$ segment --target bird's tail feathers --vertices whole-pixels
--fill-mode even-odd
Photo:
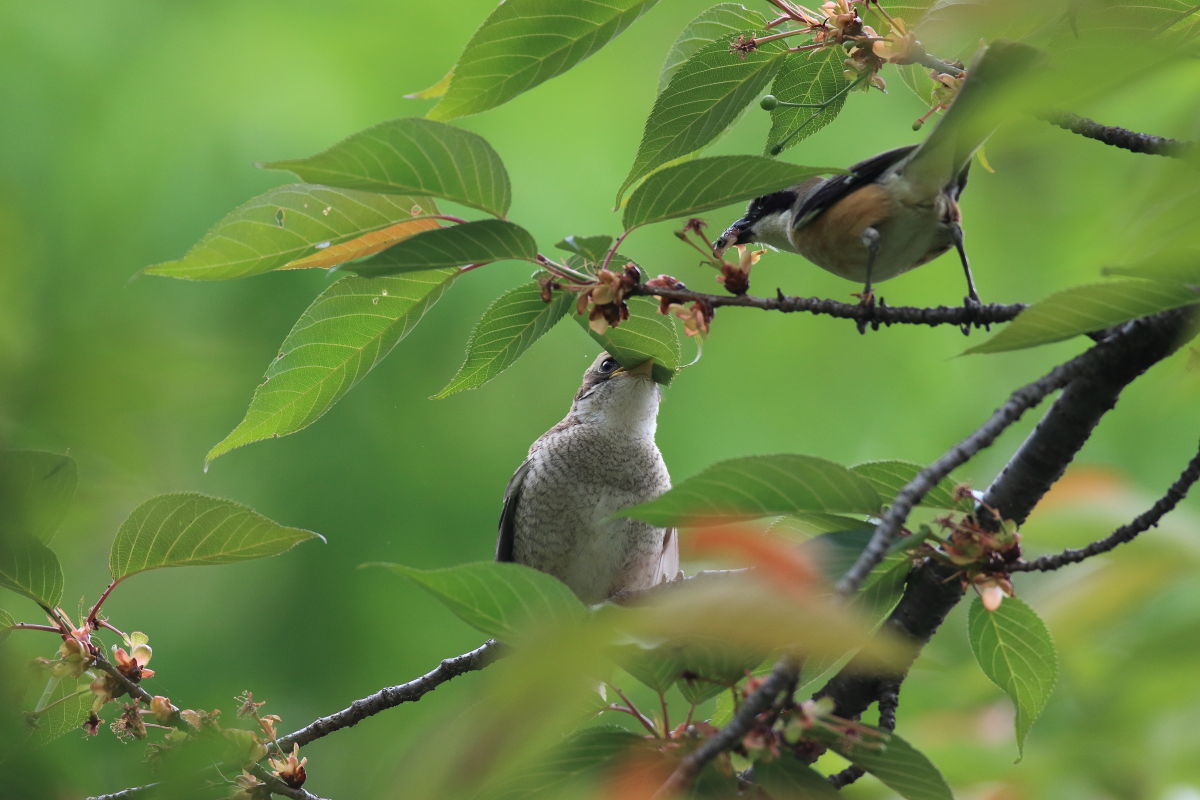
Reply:
[[[933,193],[955,180],[983,143],[1002,122],[1011,117],[1013,107],[1007,90],[1031,73],[1043,56],[1040,50],[1018,42],[998,40],[987,47],[976,59],[967,71],[967,76],[957,96],[904,168],[905,175],[916,188]]]

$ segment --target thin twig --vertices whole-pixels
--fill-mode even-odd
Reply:
[[[1180,158],[1195,150],[1194,144],[1170,138],[1137,132],[1115,126],[1106,126],[1090,119],[1066,112],[1051,112],[1043,115],[1043,119],[1058,127],[1105,144],[1138,153]]]
[[[434,669],[422,676],[406,683],[382,689],[370,695],[353,702],[347,708],[316,720],[302,728],[279,738],[279,746],[284,753],[294,744],[305,745],[338,730],[352,726],[368,717],[400,704],[417,700],[443,683],[457,676],[486,667],[505,654],[503,646],[492,639],[477,648],[458,656],[445,659]]]
[[[1009,568],[1011,572],[1052,571],[1066,565],[1080,562],[1088,558],[1111,550],[1124,543],[1131,541],[1141,533],[1153,527],[1183,499],[1193,484],[1200,479],[1200,452],[1196,453],[1179,477],[1153,506],[1129,523],[1118,528],[1109,536],[1079,549],[1067,549],[1059,553],[1016,564]]]
[[[975,307],[911,307],[878,305],[873,307],[821,298],[791,297],[779,294],[775,297],[758,297],[746,295],[725,295],[709,294],[683,289],[670,289],[650,287],[640,284],[629,290],[629,295],[656,296],[678,303],[701,302],[714,307],[734,307],[755,308],[768,311],[803,312],[846,319],[861,320],[874,325],[909,324],[961,326],[965,324],[984,325],[1010,321],[1026,308],[1025,304],[992,304]]]

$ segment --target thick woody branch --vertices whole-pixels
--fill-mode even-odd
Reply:
[[[1181,158],[1194,149],[1193,144],[1169,138],[1136,132],[1114,126],[1106,126],[1092,120],[1068,112],[1054,112],[1043,116],[1045,120],[1058,127],[1105,144],[1138,153]]]
[[[1024,413],[1057,389],[1073,384],[1007,466],[985,496],[984,506],[999,509],[1006,519],[1022,522],[1051,484],[1059,478],[1102,415],[1113,407],[1122,389],[1153,364],[1172,353],[1195,312],[1191,306],[1132,321],[1079,356],[1055,368],[1041,378],[1013,392],[1009,399],[979,428],[922,471],[897,494],[864,551],[838,584],[838,590],[846,595],[855,591],[867,574],[884,558],[912,509],[938,482],[987,446]]]
[[[1059,553],[1016,564],[1009,568],[1012,572],[1025,571],[1050,571],[1109,551],[1124,543],[1131,541],[1141,533],[1153,527],[1183,499],[1192,485],[1200,478],[1200,452],[1196,453],[1178,479],[1174,482],[1163,497],[1156,501],[1152,507],[1129,523],[1116,529],[1110,536],[1079,549],[1068,549]]]
[[[353,726],[363,719],[405,702],[416,701],[440,685],[460,675],[486,667],[505,654],[502,645],[492,639],[479,647],[464,654],[443,660],[437,667],[424,675],[406,683],[382,689],[368,696],[355,701],[345,709],[318,719],[298,730],[279,738],[278,745],[285,752],[289,751],[294,743],[303,746],[315,740],[341,729]]]
[[[915,324],[934,326],[941,325],[974,325],[979,326],[1010,321],[1026,308],[1026,304],[992,304],[975,307],[892,307],[883,305],[867,306],[819,298],[791,297],[780,294],[775,297],[757,297],[746,295],[721,295],[696,292],[687,289],[673,290],[636,285],[629,293],[633,295],[656,296],[677,303],[699,302],[712,307],[742,307],[785,312],[803,312],[859,321],[874,325]]]

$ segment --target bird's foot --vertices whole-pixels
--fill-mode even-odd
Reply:
[[[873,330],[878,330],[879,322],[874,316],[874,311],[876,307],[876,297],[871,289],[865,287],[862,292],[851,293],[850,295],[859,299],[858,305],[864,309],[864,313],[856,319],[856,326],[859,334],[865,334],[868,323]],[[882,299],[878,297],[880,306],[885,306]]]
[[[969,310],[974,318],[978,316],[984,306],[976,294],[973,293],[964,298],[963,303],[965,309]],[[972,326],[976,327],[980,327],[990,332],[990,323],[986,322],[980,322],[977,318],[969,320],[962,325],[960,329],[964,335],[969,335]]]

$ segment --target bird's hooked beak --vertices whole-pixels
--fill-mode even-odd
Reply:
[[[647,359],[631,369],[620,367],[612,374],[627,374],[634,377],[638,377],[647,380],[652,380],[653,360]]]

